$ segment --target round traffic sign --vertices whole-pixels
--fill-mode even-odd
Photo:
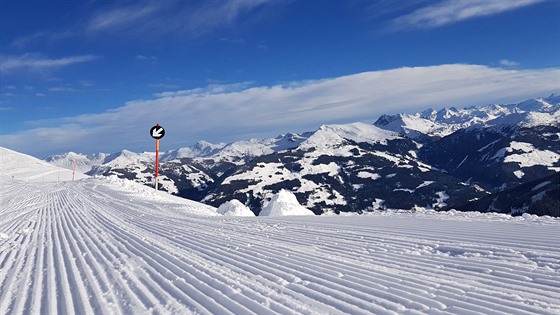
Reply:
[[[151,137],[157,140],[163,138],[165,134],[165,131],[163,127],[158,124],[159,125],[154,126],[150,129],[150,133]]]

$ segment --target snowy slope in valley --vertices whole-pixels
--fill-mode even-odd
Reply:
[[[404,213],[384,212],[361,216],[245,217],[218,216],[214,208],[164,194],[122,179],[92,179],[46,184],[39,182],[15,180],[0,176],[0,314],[399,314],[558,314],[560,310],[560,223],[558,219],[525,215],[515,218],[506,215],[447,212]]]
[[[495,156],[497,158],[504,157],[505,152],[512,153],[504,158],[504,162],[516,162],[522,167],[538,165],[548,166],[551,167],[560,161],[560,154],[549,150],[538,150],[530,143],[511,141],[510,146],[499,151]],[[560,171],[560,168],[554,168],[555,170]]]

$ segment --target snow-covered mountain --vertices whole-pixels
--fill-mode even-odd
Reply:
[[[420,207],[438,209],[458,207],[502,191],[560,172],[560,97],[552,94],[550,97],[525,101],[517,104],[480,106],[458,109],[429,110],[421,113],[383,116],[373,125],[362,123],[342,125],[324,125],[315,131],[302,134],[291,133],[274,138],[254,139],[226,144],[213,144],[202,141],[191,147],[161,153],[160,180],[162,189],[174,194],[217,206],[232,199],[238,199],[257,213],[281,188],[293,192],[300,203],[317,214],[325,212],[359,211],[388,208],[413,209]],[[102,162],[93,162],[89,174],[115,175],[152,185],[154,153],[123,151],[105,156]],[[492,209],[496,211],[509,212],[513,209]]]
[[[560,217],[560,171],[552,175],[534,180],[517,186],[513,188],[498,192],[475,201],[470,202],[464,205],[460,205],[456,207],[458,210],[469,211],[492,212],[507,212],[502,209],[506,209],[513,214],[521,214],[527,212],[539,215],[548,215]]]
[[[487,128],[463,129],[436,141],[428,141],[419,152],[419,157],[427,163],[444,170],[448,173],[466,182],[475,182],[487,189],[492,191],[508,189],[523,183],[541,178],[556,172],[560,172],[560,127],[556,125],[546,125],[531,127],[521,127],[515,125],[498,128],[493,127]]]
[[[224,175],[208,188],[202,200],[211,204],[224,202],[228,197],[239,199],[255,209],[268,200],[280,189],[286,189],[292,191],[303,205],[319,214],[325,211],[360,211],[374,208],[374,206],[407,209],[420,206],[444,205],[438,201],[440,192],[452,191],[451,201],[461,203],[486,195],[482,189],[464,184],[415,158],[419,145],[411,140],[371,125],[357,123],[355,124],[322,126],[305,141],[295,148],[257,157],[234,169],[233,173]]]
[[[414,139],[425,137],[443,137],[449,135],[458,130],[474,127],[509,126],[516,125],[522,127],[532,127],[540,125],[558,125],[560,121],[560,95],[553,94],[548,97],[529,100],[516,104],[501,105],[497,104],[468,107],[463,109],[445,108],[438,111],[431,109],[426,110],[420,113],[412,114],[382,115],[374,124],[384,129],[394,131]]]

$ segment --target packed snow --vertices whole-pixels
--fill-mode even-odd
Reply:
[[[116,177],[85,178],[73,181],[57,181],[40,163],[12,151],[2,150],[2,166],[0,180],[0,314],[377,314],[560,314],[560,219],[525,215],[518,217],[496,214],[424,211],[375,211],[365,215],[323,216],[239,217],[220,215],[215,208],[155,191],[150,188]],[[289,194],[278,194],[275,205],[297,206]]]

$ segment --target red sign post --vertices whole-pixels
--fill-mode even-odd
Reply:
[[[72,181],[74,181],[76,169],[77,162],[75,158],[74,161],[73,168]]]
[[[163,127],[161,127],[158,122],[157,126],[153,126],[150,130],[150,136],[156,140],[156,147],[155,166],[155,190],[158,190],[158,184],[159,162],[159,140],[165,135],[165,131]]]

